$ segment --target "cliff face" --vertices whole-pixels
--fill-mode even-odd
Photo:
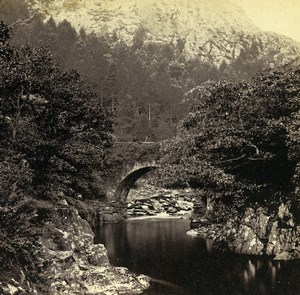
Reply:
[[[236,232],[233,236],[233,242],[230,243],[230,247],[236,252],[240,253],[273,255],[277,257],[277,259],[291,259],[300,257],[299,239],[300,235],[300,227],[295,224],[294,218],[289,211],[289,207],[287,204],[283,204],[279,207],[276,219],[272,218],[261,208],[256,209],[248,208],[245,213]]]
[[[290,204],[286,204],[282,203],[279,208],[276,216],[270,216],[265,209],[261,207],[257,208],[247,208],[243,215],[239,218],[230,218],[223,223],[211,222],[208,220],[194,219],[192,225],[195,229],[191,230],[190,233],[198,235],[204,238],[210,238],[219,243],[223,243],[231,251],[239,254],[262,255],[274,256],[278,260],[300,259],[300,226],[296,222],[294,217],[290,211]]]
[[[300,56],[300,44],[286,37],[273,33],[262,32],[255,26],[242,9],[229,1],[214,0],[210,1],[200,0],[163,0],[159,1],[151,0],[138,1],[134,0],[73,0],[53,1],[37,1],[33,7],[41,12],[47,17],[51,15],[59,22],[67,18],[78,31],[82,26],[89,32],[94,32],[99,35],[113,35],[119,40],[123,40],[130,44],[137,39],[145,43],[149,42],[163,44],[172,44],[179,47],[183,54],[189,58],[197,57],[202,61],[209,62],[218,66],[223,62],[229,63],[238,58],[243,51],[251,49],[258,51],[260,59],[280,65],[295,61]]]

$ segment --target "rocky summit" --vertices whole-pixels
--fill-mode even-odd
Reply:
[[[299,59],[300,45],[291,39],[271,32],[263,32],[255,26],[240,7],[229,1],[213,0],[209,1],[201,0],[145,0],[141,1],[133,0],[55,0],[43,1],[37,0],[32,7],[43,13],[46,18],[52,16],[58,23],[66,19],[71,22],[73,26],[79,30],[83,26],[87,32],[94,32],[99,35],[106,35],[113,36],[118,40],[122,40],[129,44],[135,42],[165,44],[172,44],[177,47],[180,52],[189,58],[198,58],[203,61],[219,66],[223,63],[229,63],[239,57],[243,51],[251,49],[258,51],[261,59],[266,60],[266,63],[278,65],[294,62]]]

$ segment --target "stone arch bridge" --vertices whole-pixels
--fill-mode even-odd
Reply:
[[[119,142],[114,144],[114,146],[111,151],[111,155],[113,159],[113,165],[117,168],[113,172],[113,177],[108,180],[107,189],[108,201],[115,201],[125,203],[129,192],[136,181],[144,175],[158,168],[159,167],[158,163],[160,146],[160,142],[145,142],[141,143],[131,142]]]

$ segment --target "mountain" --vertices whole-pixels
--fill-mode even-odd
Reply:
[[[237,59],[245,51],[253,49],[257,51],[255,58],[262,59],[266,66],[290,63],[300,59],[300,44],[287,37],[268,32],[264,32],[256,27],[241,8],[229,1],[217,0],[105,0],[36,0],[33,7],[43,13],[45,17],[52,16],[58,23],[66,19],[78,30],[83,26],[87,32],[94,32],[98,35],[109,35],[125,41],[128,45],[136,42],[161,44],[166,43],[181,47],[182,52],[188,59],[197,57],[200,61],[207,62],[219,66],[224,62],[228,64]]]
[[[228,0],[59,0],[6,0],[6,6],[11,6],[10,11],[14,11],[20,1],[26,2],[31,10],[30,15],[36,15],[23,25],[15,28],[12,42],[17,45],[28,44],[46,46],[64,70],[75,69],[91,86],[100,104],[115,112],[115,135],[119,141],[145,140],[160,141],[176,135],[178,122],[187,114],[188,109],[183,100],[184,94],[197,86],[207,82],[227,80],[233,82],[251,79],[256,72],[268,67],[299,62],[300,50],[299,43],[278,34],[262,31],[254,25],[242,9]]]

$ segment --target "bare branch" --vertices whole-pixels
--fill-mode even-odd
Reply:
[[[21,23],[23,24],[28,22],[35,17],[36,14],[34,14],[28,18],[24,20],[20,19],[9,25],[9,27],[13,27]]]
[[[246,156],[244,153],[243,155],[237,158],[235,158],[231,159],[216,163],[217,165],[221,164],[225,164],[230,163],[241,160],[247,157]]]
[[[265,159],[263,158],[258,158],[248,157],[247,159],[251,161],[265,161]]]

